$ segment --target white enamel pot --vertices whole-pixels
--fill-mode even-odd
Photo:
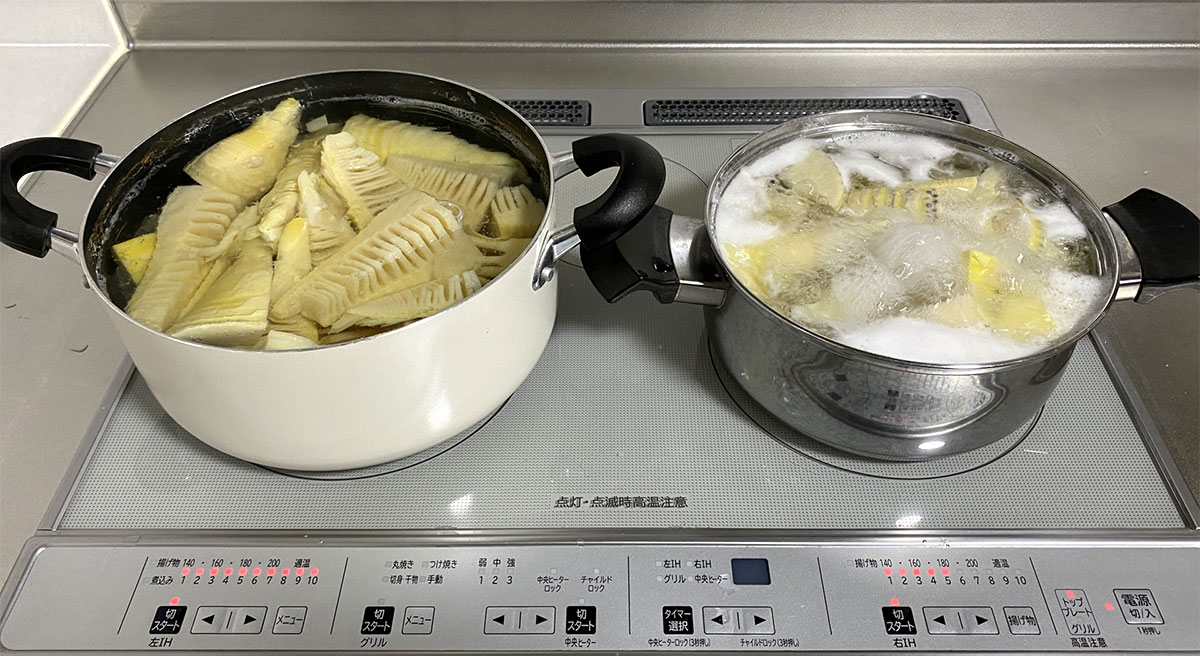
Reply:
[[[97,293],[133,361],[158,402],[179,425],[205,443],[241,459],[268,466],[304,470],[335,470],[374,465],[415,453],[455,435],[488,416],[512,394],[535,366],[550,336],[556,313],[555,261],[587,234],[600,243],[621,236],[611,230],[652,207],[666,177],[661,157],[644,142],[625,135],[598,135],[575,142],[572,152],[552,156],[533,127],[511,108],[482,92],[445,80],[412,73],[379,71],[340,71],[287,79],[248,89],[204,106],[160,129],[122,159],[103,154],[99,145],[59,138],[30,139],[5,146],[0,153],[2,196],[0,237],[5,245],[41,258],[51,249],[80,261],[87,284]],[[434,316],[370,338],[307,350],[263,352],[210,346],[174,338],[136,322],[123,311],[128,291],[119,287],[109,246],[134,235],[142,221],[161,206],[171,188],[190,183],[181,168],[210,144],[244,128],[258,115],[289,96],[302,102],[305,121],[323,115],[336,122],[359,112],[444,128],[477,143],[512,153],[524,163],[532,178],[531,189],[547,203],[547,214],[530,245],[510,267],[475,294]],[[26,201],[16,187],[26,173],[57,170],[89,179],[106,170],[79,237],[56,227],[57,216]],[[554,179],[579,168],[587,175],[615,166],[621,171],[605,195],[576,212],[576,225],[553,232]]]

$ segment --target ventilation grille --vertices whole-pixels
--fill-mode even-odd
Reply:
[[[590,126],[590,102],[582,100],[506,100],[505,102],[535,126]]]
[[[955,99],[928,96],[904,98],[776,99],[667,99],[646,101],[643,106],[645,126],[696,125],[778,124],[802,116],[851,109],[909,111],[968,123],[969,119],[961,103]]]

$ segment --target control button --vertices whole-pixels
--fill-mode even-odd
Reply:
[[[596,626],[597,610],[595,606],[568,606],[566,609],[566,621],[565,632],[568,634],[574,634],[591,635],[596,633]]]
[[[303,606],[280,606],[277,611],[273,626],[272,633],[277,634],[298,634],[302,633],[307,611],[307,608]]]
[[[1099,635],[1100,631],[1093,612],[1085,593],[1080,589],[1056,589],[1055,592],[1059,607],[1070,635]]]
[[[520,607],[499,606],[485,608],[484,634],[553,634],[555,630],[555,606]]]
[[[199,606],[197,610],[196,617],[191,628],[191,634],[212,634],[226,632],[230,632],[229,626],[231,618],[232,607],[216,606]]]
[[[1114,589],[1114,593],[1122,612],[1124,618],[1127,624],[1135,625],[1144,624],[1164,624],[1163,619],[1150,589]]]
[[[259,634],[263,628],[263,621],[266,616],[267,607],[239,607],[217,606],[202,606],[197,609],[196,617],[191,628],[191,634]]]
[[[1006,623],[1011,634],[1016,635],[1040,635],[1041,632],[1036,615],[1032,607],[1004,607],[1003,610],[1005,617]]]
[[[150,627],[148,633],[153,635],[170,634],[178,634],[183,626],[183,620],[186,614],[187,606],[169,606],[160,606],[157,608]]]
[[[999,634],[999,629],[996,623],[992,609],[988,607],[924,607],[923,611],[928,631],[931,635],[978,635]]]
[[[232,609],[230,615],[232,619],[230,624],[231,628],[231,633],[240,634],[258,634],[262,631],[267,611],[267,607],[241,607]]]
[[[395,606],[367,606],[364,610],[363,618],[360,632],[364,635],[383,635],[390,634],[394,620]]]
[[[915,635],[917,632],[914,615],[911,607],[897,606],[884,606],[882,609],[885,630],[888,635]]]
[[[410,606],[405,608],[402,629],[402,634],[417,635],[422,635],[431,634],[433,630],[435,608],[430,606]]]
[[[663,606],[662,611],[663,633],[669,635],[678,635],[683,634],[690,635],[694,633],[694,628],[692,608],[689,606]]]
[[[774,634],[773,613],[771,607],[702,607],[704,633],[709,634],[719,635],[724,634]]]

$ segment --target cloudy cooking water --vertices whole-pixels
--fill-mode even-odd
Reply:
[[[745,165],[720,198],[715,221],[716,238],[736,276],[772,308],[802,325],[855,348],[902,359],[932,363],[977,363],[1001,361],[1037,353],[1095,314],[1106,292],[1086,225],[1040,183],[1010,164],[932,137],[878,131],[837,136],[824,140],[795,139]],[[840,212],[812,201],[815,188],[803,182],[794,189],[782,182],[782,171],[819,151],[827,153],[849,194]],[[914,184],[930,186],[946,178],[969,181],[961,187],[906,191]],[[888,196],[882,208],[865,199],[883,189]]]

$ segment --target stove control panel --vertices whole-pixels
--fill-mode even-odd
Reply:
[[[1052,544],[909,543],[751,544],[621,544],[411,547],[307,546],[88,546],[53,543],[37,552],[4,610],[0,644],[5,650],[456,651],[912,651],[998,651],[1161,652],[1194,650],[1200,643],[1200,541],[1124,544],[1088,542]]]

